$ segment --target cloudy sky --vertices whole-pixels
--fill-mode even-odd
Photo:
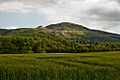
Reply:
[[[0,0],[0,28],[9,29],[13,28],[30,27],[36,27],[39,25],[47,25],[52,23],[63,22],[72,22],[80,24],[85,26],[89,28],[95,29],[108,31],[120,34],[120,0]]]

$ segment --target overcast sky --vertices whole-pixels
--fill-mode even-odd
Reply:
[[[40,25],[45,25],[53,23],[62,22],[72,22],[80,24],[85,26],[89,28],[95,29],[108,31],[118,33],[120,34],[120,0],[0,0],[0,28],[5,28],[9,29],[12,28],[31,27],[36,27]]]

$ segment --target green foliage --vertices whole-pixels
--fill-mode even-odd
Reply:
[[[0,36],[0,53],[10,54],[21,53],[31,53],[32,52],[32,48],[34,44],[34,40],[32,38],[24,37],[10,36]]]
[[[39,26],[38,28],[24,28],[12,30],[8,30],[0,29],[0,53],[8,54],[17,53],[33,53],[31,52],[38,53],[73,53],[88,52],[105,51],[119,51],[120,49],[120,35],[114,34],[109,33],[95,30],[91,30],[80,25],[75,24],[66,22],[63,23],[55,24],[44,27]]]
[[[34,36],[36,37],[30,37],[14,36],[0,36],[0,53],[5,54],[9,54],[26,53],[34,53],[32,52],[37,53],[72,53],[89,52],[106,51],[119,51],[120,49],[120,42],[96,42],[85,40],[87,41],[83,40],[69,40],[59,37],[46,38],[41,38]]]
[[[120,71],[120,52],[95,52],[97,53],[93,53],[71,54],[28,54],[6,54],[8,55],[4,54],[0,55],[0,80],[120,80],[120,75],[119,77]]]
[[[23,28],[12,30],[10,30],[0,29],[0,35],[6,36],[7,35],[21,36],[30,37],[34,37],[36,36],[40,38],[48,38],[46,39],[51,38],[60,37],[65,39],[78,40],[88,40],[98,42],[120,42],[120,35],[118,34],[114,34],[110,33],[97,30],[93,30],[86,28],[83,26],[76,24],[66,22],[62,22],[64,23],[61,23],[49,25],[45,27],[40,26],[36,28]]]

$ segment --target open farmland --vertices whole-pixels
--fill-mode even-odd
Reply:
[[[115,52],[101,52],[87,53],[63,54],[51,54],[53,53],[47,54],[48,53],[44,54],[1,54],[0,57],[0,80],[120,80],[120,53],[119,51]]]

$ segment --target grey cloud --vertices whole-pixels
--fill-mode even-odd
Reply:
[[[91,7],[85,10],[83,13],[86,14],[86,17],[83,18],[86,19],[89,23],[90,21],[90,26],[91,24],[97,27],[101,27],[102,30],[117,30],[112,28],[116,28],[120,29],[117,27],[120,27],[120,6],[118,1],[116,0],[112,1],[114,0],[106,0],[106,2],[100,3],[96,3],[96,5],[94,5]]]
[[[120,0],[112,0],[110,1],[115,1],[119,3],[120,3]]]
[[[94,9],[87,11],[88,16],[89,15],[92,15],[95,16],[93,15],[98,16],[96,17],[102,20],[113,21],[120,21],[120,11],[116,10],[109,11],[105,10],[104,10],[101,8],[94,8]]]
[[[58,0],[0,0],[0,3],[5,2],[19,2],[28,3],[37,4],[38,5],[39,4],[40,5],[44,4],[42,5],[47,4],[56,4],[56,1]]]
[[[67,21],[71,21],[76,22],[82,24],[84,24],[89,27],[90,26],[95,26],[97,30],[97,28],[104,30],[104,29],[111,30],[113,29],[113,27],[114,25],[114,28],[118,28],[120,25],[120,0],[0,0],[0,3],[9,2],[22,2],[23,4],[27,4],[32,6],[35,7],[34,9],[39,12],[43,12],[46,16],[51,22]],[[115,30],[117,29],[114,29]]]

